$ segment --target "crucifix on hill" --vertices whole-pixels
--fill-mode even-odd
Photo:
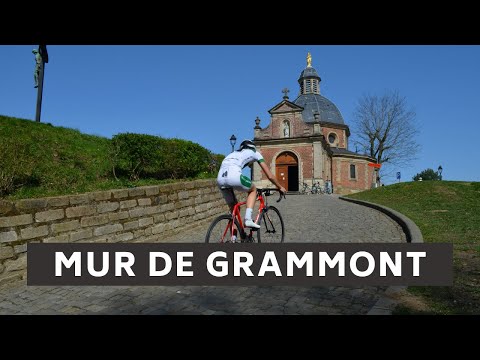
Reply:
[[[46,45],[39,45],[39,48],[32,51],[33,54],[35,54],[35,62],[34,79],[35,83],[34,87],[38,89],[37,95],[36,118],[36,122],[40,122],[41,106],[42,102],[43,86],[44,75],[45,63],[48,63],[48,54],[47,50]]]
[[[288,97],[288,93],[291,92],[286,88],[285,87],[282,91],[283,94],[284,92],[284,94],[283,98],[286,99],[290,98]]]

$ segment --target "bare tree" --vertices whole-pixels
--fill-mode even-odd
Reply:
[[[381,97],[369,95],[365,95],[360,98],[354,113],[353,129],[357,140],[355,143],[359,145],[368,155],[376,159],[378,163],[385,165],[389,164],[399,166],[405,166],[413,160],[420,149],[420,147],[415,138],[419,131],[419,127],[416,121],[416,115],[413,109],[408,109],[405,97],[401,97],[397,91],[391,92],[387,91]],[[386,170],[383,166],[381,174],[386,176],[388,171],[388,165]]]

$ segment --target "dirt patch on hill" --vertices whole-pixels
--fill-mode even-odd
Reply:
[[[408,309],[414,313],[428,312],[431,310],[426,301],[422,297],[409,293],[406,289],[387,295],[398,303],[397,307],[398,306],[403,307]]]

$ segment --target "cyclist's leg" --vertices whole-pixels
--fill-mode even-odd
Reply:
[[[231,214],[230,218],[231,230],[227,230],[228,234],[232,237],[229,240],[233,242],[240,241],[240,238],[244,239],[243,233],[238,226],[238,223],[233,212],[233,209],[238,202],[232,187],[222,188],[229,185],[222,184],[222,185],[218,184],[223,197],[229,207],[230,212]],[[211,236],[212,230],[217,224],[213,223],[210,228],[207,234],[207,240]],[[216,221],[217,223],[221,222],[220,218],[223,216],[220,216]],[[239,231],[241,233],[240,237],[238,235]],[[225,236],[225,233],[222,235]]]
[[[228,169],[222,173],[223,177],[219,182],[220,187],[222,186],[231,188],[227,194],[227,191],[223,192],[224,197],[231,208],[238,202],[233,191],[233,190],[250,193],[247,197],[247,209],[250,204],[253,208],[251,196],[251,191],[253,191],[253,205],[256,199],[255,194],[255,188],[250,179],[242,174],[241,170],[234,167]]]
[[[256,188],[250,179],[242,174],[240,170],[234,171],[229,170],[229,172],[226,183],[227,185],[235,190],[248,193],[246,203],[247,207],[253,207],[255,203],[256,197]]]
[[[255,223],[252,219],[252,214],[256,199],[256,186],[252,183],[251,179],[245,176],[239,171],[235,176],[230,179],[231,183],[236,190],[248,193],[246,202],[245,223],[245,227],[259,228],[260,226]]]
[[[253,208],[256,200],[256,186],[252,183],[251,179],[244,175],[242,173],[240,169],[233,168],[229,168],[224,180],[225,186],[229,186],[235,190],[248,193],[246,203],[247,210],[249,208]]]
[[[244,191],[248,192],[246,203],[245,222],[245,227],[261,228],[255,223],[252,218],[253,209],[255,205],[257,193],[256,195],[256,186],[252,183],[250,179],[241,174],[241,184]]]
[[[252,183],[251,187],[248,191],[247,199],[246,204],[247,208],[249,208],[253,209],[254,206],[256,201],[256,186]]]
[[[233,191],[232,186],[232,185],[229,180],[228,173],[228,169],[221,169],[218,175],[217,180],[217,185],[221,192],[224,199],[229,207],[231,213],[233,210],[233,208],[237,202],[237,200]]]
[[[230,212],[232,212],[234,207],[237,203],[237,200],[232,188],[228,188],[226,189],[222,189],[220,190],[224,198],[224,199],[229,207]]]

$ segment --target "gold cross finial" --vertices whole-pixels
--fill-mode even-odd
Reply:
[[[312,65],[311,66],[312,58],[310,52],[308,52],[307,57],[307,67],[311,67]]]

